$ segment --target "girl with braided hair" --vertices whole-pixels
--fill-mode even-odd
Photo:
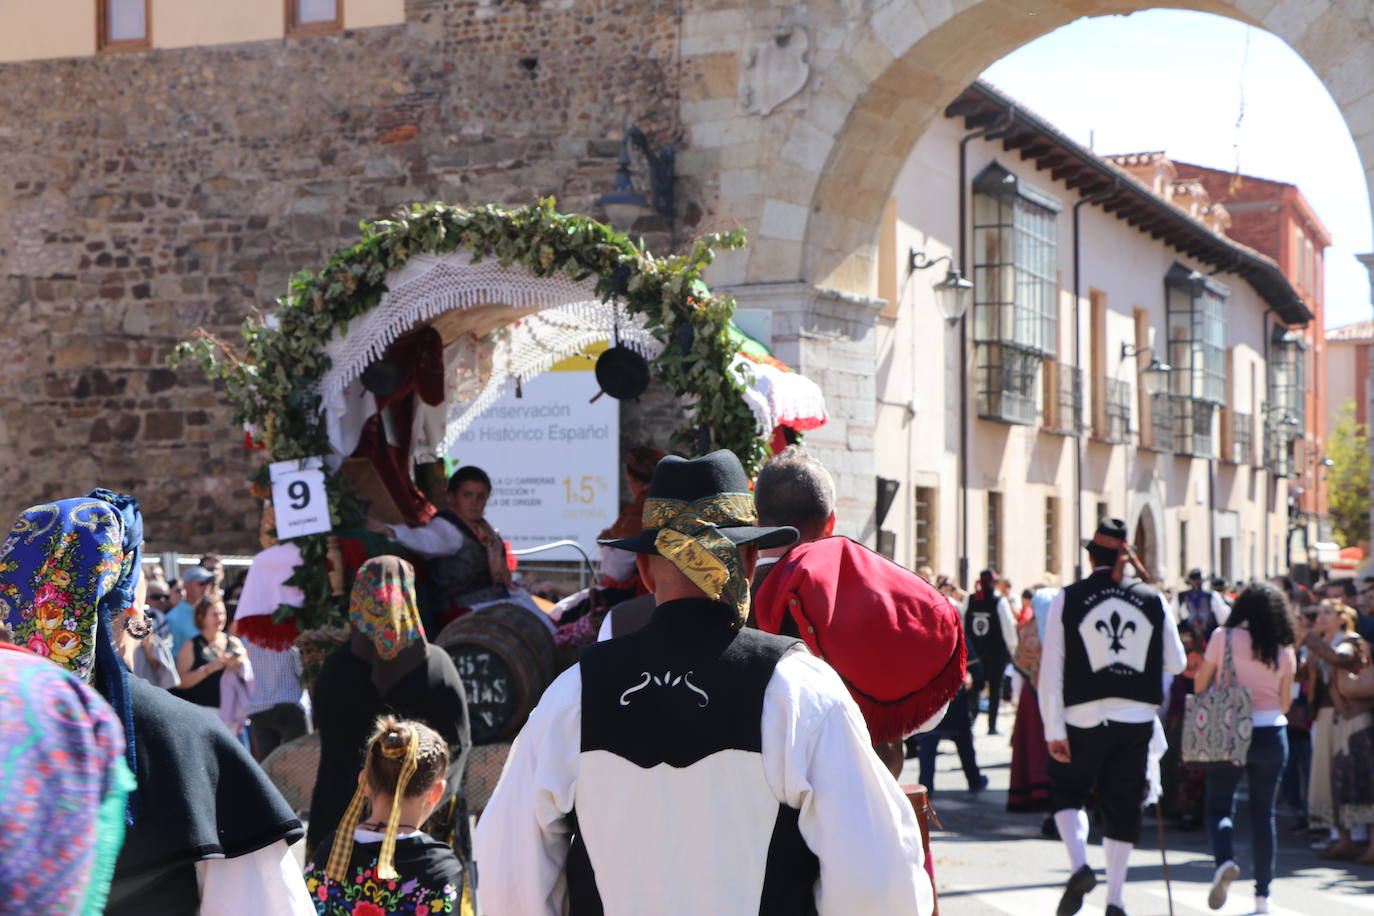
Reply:
[[[462,885],[462,866],[450,847],[419,830],[444,796],[449,762],[448,744],[437,732],[422,723],[386,715],[377,719],[352,801],[336,832],[317,846],[312,863],[306,872],[306,883],[320,915],[361,914],[368,916],[411,916],[457,912]]]

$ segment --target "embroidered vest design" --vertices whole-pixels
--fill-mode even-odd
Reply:
[[[1139,582],[1115,583],[1106,573],[1093,575],[1066,588],[1063,615],[1065,655],[1064,668],[1064,701],[1067,706],[1111,697],[1157,704],[1162,701],[1162,657],[1164,610],[1157,591]]]

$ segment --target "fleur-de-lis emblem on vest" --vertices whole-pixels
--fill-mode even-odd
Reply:
[[[1117,653],[1124,651],[1125,646],[1121,639],[1127,632],[1134,632],[1137,628],[1135,622],[1131,621],[1123,622],[1119,612],[1113,610],[1108,622],[1098,620],[1094,629],[1104,633],[1111,641],[1109,647],[1112,652]]]

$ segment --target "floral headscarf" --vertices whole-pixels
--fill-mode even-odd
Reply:
[[[0,609],[18,645],[58,662],[88,683],[92,681],[99,646],[100,604],[119,579],[123,564],[123,526],[119,515],[107,502],[81,497],[33,507],[22,512],[0,550]]]
[[[427,644],[417,604],[413,568],[409,562],[394,556],[379,556],[367,560],[359,570],[352,587],[349,613],[352,630],[350,642],[353,653],[370,664],[372,681],[383,696],[401,678],[424,661],[427,651]]]
[[[8,624],[18,645],[57,662],[96,688],[114,708],[124,725],[126,758],[131,772],[136,772],[136,750],[126,668],[115,652],[110,622],[130,604],[139,572],[138,558],[142,527],[135,500],[99,490],[90,497],[68,499],[29,508],[20,515],[0,550],[0,615]],[[128,817],[131,823],[139,813],[137,793],[130,795]],[[138,541],[126,555],[126,548],[134,537]],[[128,532],[123,517],[131,519]]]
[[[103,912],[118,853],[125,835],[125,798],[134,782],[123,760],[125,745],[120,722],[108,703],[71,674],[16,646],[0,646],[0,742],[6,750],[0,761],[0,797],[7,801],[0,809],[0,887],[5,888],[6,906],[16,912],[57,912],[93,916]],[[53,817],[59,818],[61,828],[53,829]]]

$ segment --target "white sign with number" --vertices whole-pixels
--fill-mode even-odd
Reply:
[[[323,458],[314,458],[276,462],[269,467],[272,486],[272,498],[275,514],[277,537],[282,540],[330,531],[332,527],[326,494],[323,470]]]
[[[481,466],[492,478],[493,488],[485,516],[516,549],[567,539],[576,540],[596,559],[596,536],[615,521],[619,513],[619,402],[607,395],[588,403],[600,391],[588,360],[561,363],[553,370],[523,383],[523,398],[509,393],[474,421],[450,450],[450,457],[459,464]],[[538,559],[573,560],[578,555],[570,549],[540,554]]]

